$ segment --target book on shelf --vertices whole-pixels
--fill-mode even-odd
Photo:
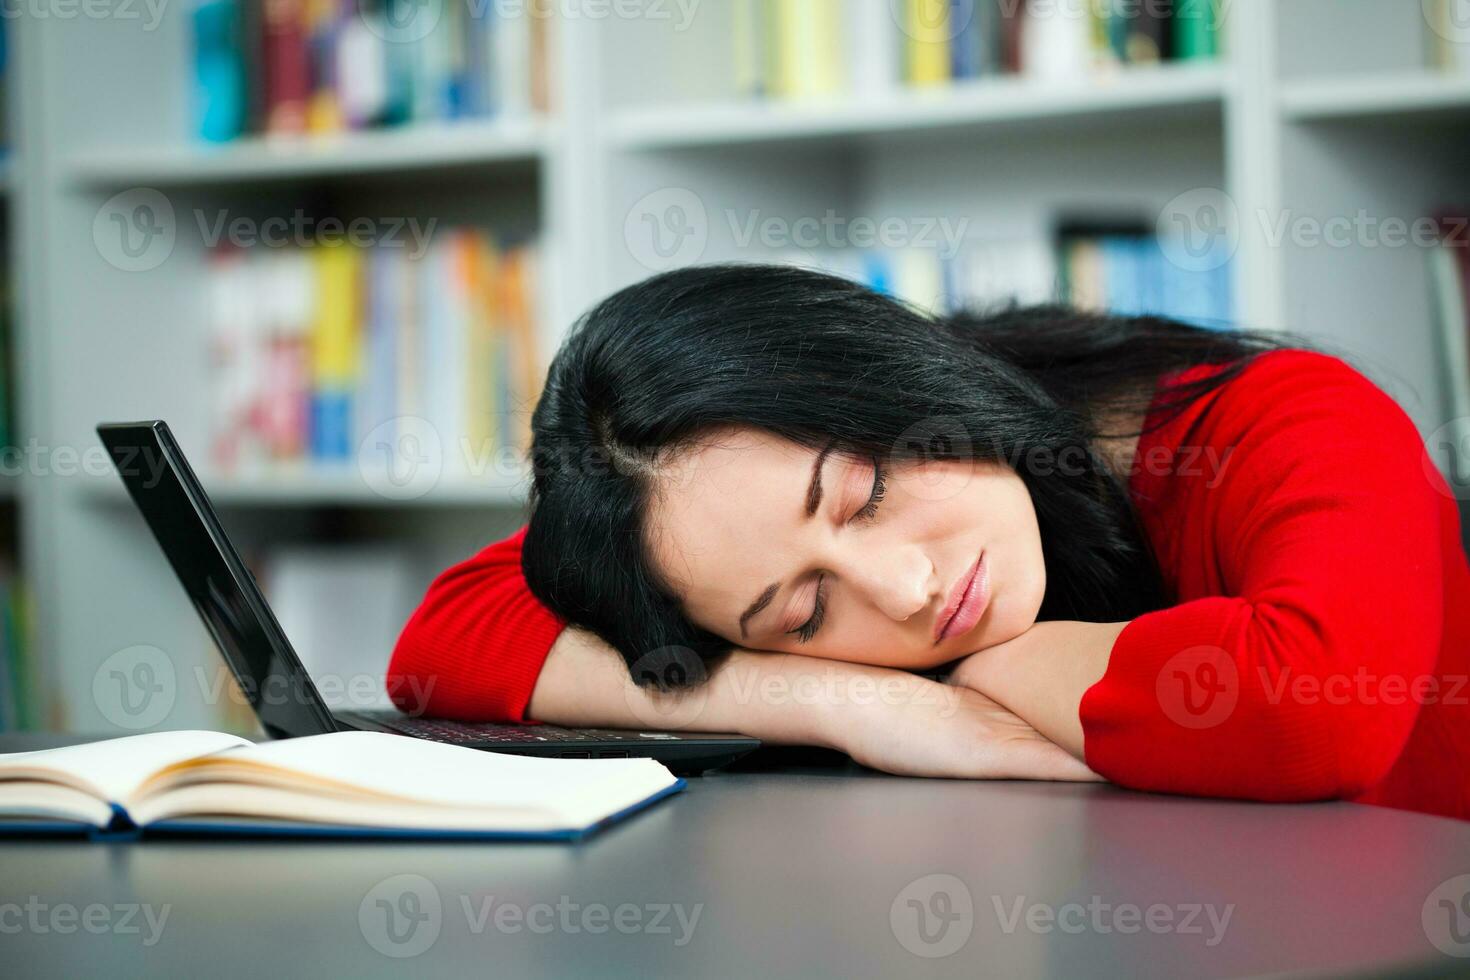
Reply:
[[[1189,267],[1171,261],[1158,240],[1140,225],[1100,225],[1063,222],[1052,235],[989,240],[967,238],[954,247],[911,247],[903,249],[845,248],[815,251],[795,250],[777,255],[777,260],[817,268],[857,281],[927,312],[944,313],[961,309],[1062,302],[1082,309],[1125,315],[1160,315],[1212,329],[1228,328],[1232,321],[1231,272],[1224,253]]]
[[[149,733],[54,749],[0,755],[0,833],[73,833],[104,840],[178,834],[217,836],[261,835],[408,838],[577,840],[683,788],[686,783],[654,759],[567,759],[518,756],[376,732],[347,731],[255,744],[236,736],[208,730]]]
[[[30,599],[24,584],[8,560],[0,564],[0,731],[40,728],[43,721],[39,697],[39,680],[33,645],[30,641]]]
[[[443,478],[470,476],[526,451],[530,443],[530,413],[540,392],[544,373],[535,328],[535,242],[500,243],[475,228],[437,229],[419,257],[408,246],[361,247],[346,241],[250,250],[225,245],[211,250],[206,277],[211,323],[212,463],[219,476],[246,476],[339,467],[357,460],[368,435],[392,447],[401,430],[415,438],[437,437]]]
[[[1060,299],[1080,309],[1123,315],[1158,315],[1212,329],[1227,329],[1233,322],[1232,278],[1227,241],[1223,236],[1207,244],[1206,251],[1190,263],[1176,261],[1151,229],[1141,222],[1059,222],[1055,234]]]
[[[532,4],[464,3],[453,0],[195,0],[191,13],[195,131],[204,141],[225,142],[247,134],[315,134],[438,121],[521,116],[546,110],[550,99],[547,64],[548,6]]]
[[[899,84],[926,88],[974,78],[1017,75],[1046,79],[1070,79],[1127,66],[1212,59],[1223,54],[1221,16],[1225,0],[1006,0],[853,0],[845,4],[824,0],[794,3],[783,0],[738,0],[730,5],[736,94],[798,99],[849,91],[862,96]]]

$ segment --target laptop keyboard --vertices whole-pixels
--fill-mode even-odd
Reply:
[[[455,743],[504,742],[529,743],[602,741],[603,739],[577,731],[545,725],[531,726],[515,726],[490,723],[464,723],[447,720],[412,717],[387,713],[370,715],[364,712],[363,716],[384,727],[404,734],[436,741]]]

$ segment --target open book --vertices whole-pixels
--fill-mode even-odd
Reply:
[[[336,835],[577,839],[686,785],[654,759],[554,759],[494,753],[384,733],[348,731],[256,744],[226,733],[172,730],[55,749],[0,755],[0,833],[78,831],[107,836],[133,836],[143,833]]]

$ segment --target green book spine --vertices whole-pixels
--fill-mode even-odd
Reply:
[[[1180,60],[1193,60],[1213,58],[1218,53],[1217,25],[1219,10],[1217,0],[1176,0],[1173,23],[1173,44],[1176,58]]]

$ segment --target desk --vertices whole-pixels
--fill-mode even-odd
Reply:
[[[903,779],[858,771],[810,770],[714,774],[691,780],[687,791],[579,845],[177,841],[103,845],[60,840],[0,840],[0,972],[17,977],[364,978],[404,974],[455,977],[867,977],[1206,977],[1312,970],[1328,975],[1465,975],[1470,959],[1446,956],[1430,940],[1451,935],[1434,890],[1470,869],[1470,823],[1349,804],[1270,806],[1135,794],[1108,786]],[[34,738],[0,737],[0,752],[42,747]]]

